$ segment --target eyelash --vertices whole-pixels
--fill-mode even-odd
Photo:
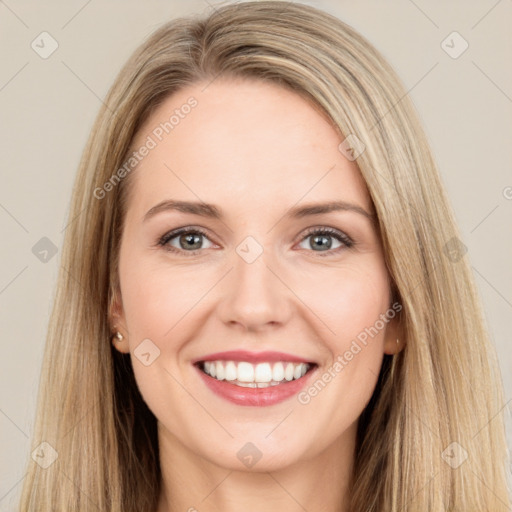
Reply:
[[[324,251],[310,251],[318,253],[318,256],[323,257],[338,253],[339,251],[353,247],[355,243],[352,239],[342,232],[332,228],[324,227],[321,228],[316,227],[312,228],[309,228],[299,242],[301,242],[311,236],[316,235],[327,235],[334,238],[344,245],[335,249],[331,249]],[[183,234],[199,234],[207,238],[209,237],[203,229],[195,227],[186,227],[174,230],[165,234],[158,240],[157,245],[162,247],[167,251],[180,254],[187,253],[188,256],[195,256],[204,249],[200,249],[193,251],[187,251],[167,245],[169,241]]]

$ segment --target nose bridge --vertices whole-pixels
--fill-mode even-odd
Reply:
[[[254,237],[248,237],[236,247],[233,262],[234,268],[230,278],[227,293],[223,303],[223,321],[240,324],[249,329],[256,330],[268,324],[285,323],[290,308],[289,297],[286,287],[275,274],[274,264],[275,260],[269,252],[272,249],[264,248]]]

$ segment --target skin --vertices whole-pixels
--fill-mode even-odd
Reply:
[[[190,361],[213,352],[238,349],[253,351],[274,350],[294,354],[318,363],[312,383],[349,349],[356,336],[390,308],[390,283],[377,230],[368,218],[353,211],[338,211],[294,220],[284,217],[289,208],[308,203],[344,200],[372,212],[372,203],[355,161],[348,160],[337,148],[342,139],[322,113],[295,93],[266,82],[217,78],[211,85],[195,84],[171,96],[155,110],[135,138],[133,147],[140,147],[155,128],[193,95],[199,103],[138,165],[132,176],[133,193],[129,202],[120,251],[120,290],[112,315],[114,326],[125,338],[114,344],[119,351],[131,354],[136,379],[142,395],[158,421],[162,483],[158,512],[186,511],[283,510],[347,511],[347,483],[352,470],[357,421],[374,390],[383,356],[401,350],[396,316],[307,404],[300,404],[296,396],[268,407],[239,406],[222,399],[207,388]],[[146,212],[165,198],[216,204],[225,214],[222,220],[175,211],[162,212],[143,222]],[[156,242],[169,231],[186,226],[204,228],[208,237],[200,237],[198,254],[191,256],[178,236],[168,243],[181,253],[168,252]],[[345,233],[356,242],[350,249],[332,237],[330,251],[322,251],[305,232],[310,227],[330,227]],[[248,235],[262,247],[263,253],[250,264],[235,251]],[[161,354],[147,367],[133,353],[145,338],[159,348]],[[236,454],[249,441],[263,454],[252,468],[245,467]]]

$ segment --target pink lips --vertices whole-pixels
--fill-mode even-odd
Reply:
[[[270,406],[283,401],[297,394],[306,385],[315,369],[316,365],[302,377],[291,381],[284,381],[278,385],[260,388],[241,387],[224,380],[220,381],[203,372],[198,363],[206,361],[222,360],[231,361],[246,361],[255,364],[261,362],[282,362],[307,363],[311,361],[285,353],[270,351],[256,353],[238,350],[214,353],[195,360],[194,365],[206,386],[217,395],[237,405],[250,406]]]

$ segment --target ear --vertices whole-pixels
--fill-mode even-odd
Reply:
[[[126,327],[126,323],[120,291],[118,287],[113,294],[110,302],[108,318],[112,333],[112,343],[117,350],[122,353],[129,353],[128,332]],[[118,331],[122,335],[122,339],[119,339],[116,335]]]
[[[390,355],[396,354],[402,350],[405,346],[405,339],[399,313],[397,313],[393,318],[389,320],[386,326],[384,344],[384,353]]]

